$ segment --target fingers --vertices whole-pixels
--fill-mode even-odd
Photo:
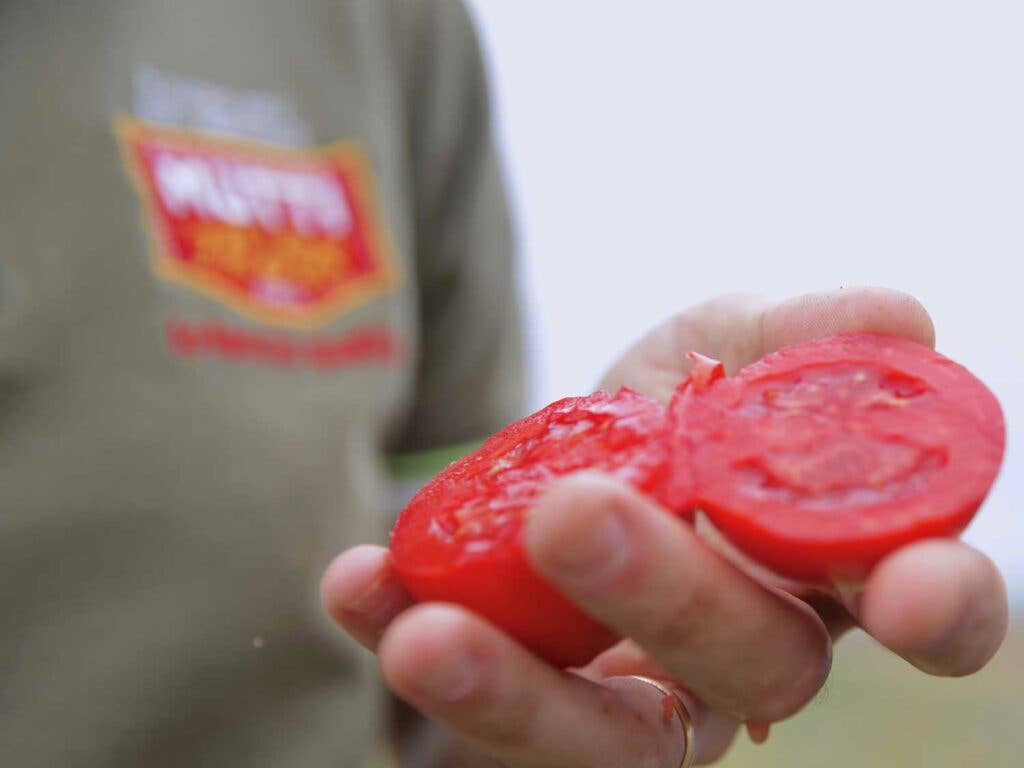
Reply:
[[[841,333],[854,332],[873,332],[904,337],[934,348],[935,334],[933,322],[919,301],[906,293],[890,289],[874,287],[857,287],[837,291],[809,294],[793,298],[764,310],[760,322],[759,357],[781,347]]]
[[[647,654],[631,640],[624,640],[597,657],[578,673],[592,680],[602,681],[615,677],[638,675],[657,680],[671,680],[671,675],[653,662]],[[695,705],[693,697],[686,697],[683,702],[691,712],[695,730],[699,735],[696,746],[696,764],[707,764],[715,762],[725,754],[734,740],[740,723],[737,719],[722,712]]]
[[[600,388],[613,392],[622,386],[628,386],[666,404],[693,365],[686,355],[693,350],[723,361],[729,374],[760,357],[760,316],[774,305],[767,300],[753,295],[738,294],[719,297],[678,314],[653,329],[621,356],[601,381]]]
[[[538,503],[524,533],[524,543],[536,567],[588,613],[637,642],[659,664],[710,705],[746,719],[776,720],[795,712],[813,696],[825,679],[830,663],[830,645],[822,623],[807,606],[764,589],[710,550],[689,528],[640,495],[608,478],[591,474],[572,477],[555,486]]]
[[[777,304],[753,295],[732,295],[722,296],[682,312],[654,329],[621,356],[602,381],[601,387],[613,391],[624,384],[666,403],[692,366],[686,354],[694,350],[722,361],[729,374],[781,347],[844,332],[874,332],[905,337],[934,347],[935,335],[932,320],[919,301],[904,292],[878,287],[855,287],[804,295]]]
[[[390,565],[390,552],[380,547],[362,545],[343,552],[329,565],[322,578],[320,587],[321,601],[328,612],[337,623],[369,650],[376,650],[378,643],[386,628],[397,615],[412,604],[412,599],[398,581]]]
[[[538,661],[499,632],[464,611],[447,606],[423,605],[398,617],[413,602],[393,574],[387,549],[362,545],[342,553],[330,564],[321,581],[321,598],[329,614],[362,645],[379,652],[385,677],[397,692],[424,711],[447,722],[500,756],[538,766],[637,765],[637,755],[650,755],[652,765],[677,765],[684,745],[681,728],[667,727],[659,718],[663,706],[649,690],[615,695],[599,686],[559,672]],[[721,752],[727,742],[718,718],[712,718],[710,749]],[[595,744],[591,732],[578,730],[599,728],[608,738]],[[585,745],[565,736],[587,732]],[[619,755],[620,762],[602,762],[610,755]],[[552,696],[552,680],[561,694]],[[458,659],[468,656],[472,661],[465,664]]]
[[[872,572],[858,601],[861,624],[875,638],[922,670],[936,675],[959,676],[976,672],[995,654],[1007,631],[1008,613],[1005,586],[996,568],[988,558],[962,542],[950,540],[932,540],[909,546],[891,555]]]
[[[637,683],[602,686],[545,665],[481,619],[455,606],[428,604],[411,609],[396,619],[380,643],[379,654],[383,675],[394,691],[430,716],[452,726],[510,765],[527,765],[533,768],[580,768],[600,765],[612,768],[642,766],[657,768],[679,765],[685,743],[678,721],[665,721],[660,697],[652,687]]]

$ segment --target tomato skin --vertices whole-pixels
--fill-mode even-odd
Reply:
[[[497,433],[476,451],[446,468],[415,496],[401,515],[391,537],[392,562],[401,581],[416,600],[454,602],[475,611],[544,659],[560,667],[581,666],[618,640],[613,632],[591,619],[536,573],[528,561],[521,539],[522,524],[534,502],[556,479],[584,469],[599,469],[648,493],[661,483],[668,466],[665,409],[658,403],[626,388],[613,396],[601,391],[587,397],[563,399]]]
[[[783,576],[821,584],[860,581],[887,553],[918,539],[958,535],[974,515],[997,475],[1006,436],[1001,411],[992,393],[967,370],[930,349],[908,340],[874,334],[847,334],[786,348],[696,393],[681,388],[670,407],[673,441],[673,475],[694,478],[689,503],[700,508],[722,535],[745,554]]]
[[[516,544],[492,558],[474,558],[455,567],[433,572],[396,567],[401,581],[416,600],[454,603],[470,609],[504,631],[541,658],[560,668],[582,666],[615,643],[618,638],[613,632],[591,619],[539,576],[529,564],[520,545]]]

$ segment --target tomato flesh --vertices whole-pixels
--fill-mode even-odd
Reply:
[[[523,521],[540,495],[559,478],[584,469],[600,469],[647,493],[661,483],[668,466],[665,409],[657,402],[625,388],[614,396],[602,391],[587,397],[563,399],[497,433],[475,452],[449,466],[419,492],[403,512],[390,539],[394,566],[405,587],[419,600],[440,600],[461,604],[491,621],[542,657],[562,667],[582,665],[616,641],[616,635],[581,612],[530,567],[520,540]]]
[[[682,387],[671,405],[674,477],[689,478],[689,487],[675,489],[670,501],[701,509],[721,533],[740,550],[783,576],[818,582],[859,581],[877,561],[896,548],[919,538],[957,535],[971,519],[997,475],[1005,440],[1002,414],[992,393],[965,369],[928,348],[908,340],[873,334],[846,334],[787,348],[697,391]]]

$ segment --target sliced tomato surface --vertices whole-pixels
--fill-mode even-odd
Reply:
[[[701,397],[713,384],[725,376],[723,363],[692,351],[688,356],[695,363],[688,376],[678,387],[669,406],[669,417],[673,426],[668,431],[666,439],[669,445],[670,471],[666,473],[663,484],[655,491],[656,498],[667,508],[690,522],[694,522],[697,483],[691,458],[692,445],[682,421],[683,416],[693,407],[699,408]]]
[[[957,535],[972,518],[998,474],[1005,442],[1003,417],[995,396],[965,368],[924,346],[905,339],[873,334],[846,334],[782,349],[728,378],[718,378],[700,389],[684,384],[670,406],[673,440],[673,475],[690,479],[670,501],[699,507],[736,547],[780,574],[808,581],[860,581],[877,561],[896,548],[919,538]]]
[[[602,391],[589,396],[560,400],[491,437],[480,449],[447,467],[415,496],[400,517],[390,540],[395,569],[414,598],[459,603],[490,620],[542,657],[560,666],[582,665],[616,641],[614,634],[584,614],[538,575],[528,563],[521,541],[522,523],[539,496],[559,478],[584,469],[600,469],[647,493],[662,482],[668,463],[665,410],[658,402],[625,388],[613,396]]]

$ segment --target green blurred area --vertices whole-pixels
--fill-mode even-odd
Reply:
[[[859,633],[847,638],[836,647],[832,674],[825,689],[807,709],[792,719],[774,726],[768,743],[754,747],[742,733],[721,765],[727,768],[847,768],[883,767],[906,768],[1024,768],[1024,626],[1018,624],[995,659],[979,674],[963,679],[935,678],[921,674]]]

